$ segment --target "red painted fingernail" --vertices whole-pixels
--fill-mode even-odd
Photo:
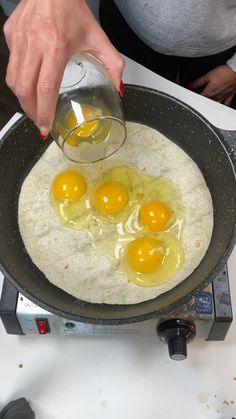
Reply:
[[[187,87],[190,89],[194,89],[196,87],[195,83],[191,82],[193,83],[190,83]]]
[[[121,96],[123,96],[125,92],[125,87],[123,82],[121,79],[119,90]]]
[[[40,139],[42,140],[46,140],[48,138],[48,134],[45,135],[45,134],[40,133]]]

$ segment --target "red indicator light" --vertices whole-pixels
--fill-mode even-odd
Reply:
[[[36,320],[37,325],[39,333],[40,334],[45,334],[49,333],[49,326],[47,320],[37,319]]]

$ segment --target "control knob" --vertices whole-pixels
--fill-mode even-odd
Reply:
[[[169,355],[171,359],[176,360],[184,360],[187,356],[187,343],[194,339],[196,334],[196,330],[195,326],[193,322],[180,319],[173,319],[167,320],[162,322],[158,324],[157,329],[157,334],[160,340],[168,345]]]

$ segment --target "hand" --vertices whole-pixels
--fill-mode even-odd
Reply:
[[[221,65],[208,72],[208,73],[194,81],[195,82],[190,83],[189,88],[194,89],[203,86],[205,86],[201,94],[202,95],[214,100],[222,103],[230,107],[230,105],[234,96],[236,92],[236,73],[232,70],[226,65]]]
[[[118,91],[124,66],[124,60],[110,42],[106,35],[100,27],[84,0],[22,0],[4,25],[4,32],[10,52],[10,56],[6,76],[6,83],[18,98],[23,109],[36,124],[44,137],[48,134],[53,122],[59,89],[66,64],[73,54],[80,52],[89,52],[103,62],[115,86]]]

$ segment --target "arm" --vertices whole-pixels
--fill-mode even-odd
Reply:
[[[47,135],[50,130],[54,117],[58,93],[65,66],[71,56],[77,52],[89,52],[95,56],[103,62],[114,84],[118,91],[124,66],[124,62],[121,56],[111,43],[100,27],[84,0],[22,0],[4,26],[4,32],[10,52],[10,56],[7,70],[6,83],[18,98],[23,109],[36,124],[43,135]]]

